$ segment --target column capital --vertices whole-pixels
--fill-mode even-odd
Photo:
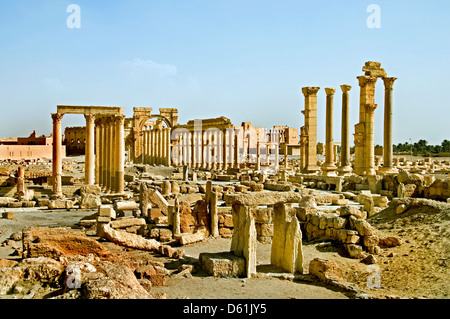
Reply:
[[[303,87],[302,90],[302,92],[305,96],[306,97],[310,95],[316,95],[320,88],[321,87]]]
[[[366,86],[367,85],[375,85],[377,81],[377,77],[370,76],[364,75],[362,76],[358,76],[357,78],[359,81],[359,86],[362,87]]]
[[[113,120],[115,124],[119,125],[123,125],[124,123],[124,121],[126,117],[126,116],[122,114],[120,115],[116,115]]]
[[[336,91],[336,88],[325,88],[326,95],[328,96],[330,95],[334,95]]]
[[[385,89],[393,89],[393,87],[394,83],[397,78],[393,77],[387,77],[383,78]]]
[[[351,90],[352,86],[348,85],[344,85],[346,84],[340,86],[340,87],[343,93],[347,93]]]
[[[54,123],[56,122],[56,123],[60,124],[63,117],[63,114],[57,113],[51,113],[51,116]]]
[[[86,120],[86,124],[94,124],[95,120],[95,114],[84,114],[84,116]]]
[[[364,105],[366,112],[374,112],[377,107],[377,104],[371,103],[366,103],[368,104],[364,104]]]

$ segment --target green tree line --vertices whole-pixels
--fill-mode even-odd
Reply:
[[[426,140],[421,139],[417,142],[411,144],[407,142],[398,144],[393,146],[393,152],[411,152],[414,154],[438,153],[446,153],[450,152],[450,140],[444,139],[440,145],[429,145]]]

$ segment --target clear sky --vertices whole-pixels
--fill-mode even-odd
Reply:
[[[334,141],[340,142],[341,100],[340,84],[353,85],[350,95],[351,135],[358,120],[359,88],[356,77],[363,74],[362,67],[366,61],[379,61],[389,76],[398,77],[394,87],[394,143],[425,139],[431,144],[440,144],[444,138],[450,139],[450,1],[321,0],[317,1],[283,0],[204,0],[114,1],[0,0],[0,137],[28,136],[34,129],[40,134],[50,134],[52,129],[50,113],[55,112],[57,104],[121,106],[130,117],[133,106],[177,107],[181,124],[196,118],[229,117],[235,125],[249,120],[256,126],[287,125],[298,128],[304,125],[303,111],[304,103],[301,86],[321,86],[318,96],[318,140],[325,141],[325,87],[337,87],[334,104]],[[383,144],[383,129],[384,87],[380,79],[376,86],[375,144]],[[77,4],[81,10],[80,16],[81,28],[68,28],[66,21],[72,12],[65,12],[69,4]],[[380,28],[368,28],[367,19],[374,12],[366,12],[370,3],[380,7]],[[63,126],[85,125],[83,116],[68,115],[63,118]]]

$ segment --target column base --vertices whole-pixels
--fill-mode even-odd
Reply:
[[[320,170],[319,166],[315,165],[309,165],[304,168],[304,172],[308,174],[315,174]]]
[[[321,175],[324,176],[337,176],[336,170],[337,172],[337,167],[332,163],[327,163],[323,165],[322,164],[321,171]]]
[[[352,171],[352,167],[349,165],[345,165],[347,166],[343,166],[339,167],[337,171],[339,176],[347,176],[351,175]]]

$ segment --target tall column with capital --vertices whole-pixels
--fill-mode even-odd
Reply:
[[[326,156],[324,165],[322,167],[322,171],[323,175],[327,176],[331,176],[336,175],[336,170],[337,168],[334,162],[334,153],[333,130],[333,99],[336,89],[334,88],[325,88],[326,95],[326,137],[325,154]]]
[[[374,140],[373,142],[374,134],[374,111],[376,108],[376,104],[374,103],[375,85],[378,77],[365,75],[363,76],[358,76],[360,91],[360,102],[359,123],[355,125],[355,161],[354,172],[359,175],[375,175],[374,164]]]
[[[353,88],[349,85],[341,85],[342,95],[342,110],[341,133],[341,155],[340,166],[338,170],[339,175],[347,175],[351,173],[352,169],[350,162],[350,146],[349,123],[349,91]]]
[[[53,129],[52,162],[53,186],[53,197],[58,198],[63,197],[62,190],[62,178],[61,180],[62,172],[62,134],[61,123],[63,114],[55,113],[51,114],[53,122]]]
[[[85,155],[85,185],[93,185],[95,182],[95,114],[85,114],[84,116],[86,120],[86,132]]]
[[[393,95],[392,97],[393,87],[394,83],[397,78],[393,77],[387,77],[383,78],[385,89],[385,95],[384,118],[384,134],[383,157],[383,168],[380,170],[385,173],[396,173],[399,171],[393,167],[393,153],[392,130],[392,116],[393,112],[392,107]]]
[[[100,185],[100,164],[101,152],[100,147],[101,149],[101,143],[100,139],[101,133],[100,123],[101,123],[100,119],[96,119],[95,122],[95,184]]]
[[[106,126],[107,128],[106,119],[102,118],[100,123],[101,135],[101,143],[100,147],[101,149],[100,164],[101,186],[103,190],[106,190],[107,172],[107,135]]]
[[[110,174],[110,191],[114,193],[116,190],[116,178],[115,149],[116,144],[115,141],[116,136],[115,127],[115,121],[114,117],[111,117],[111,121],[109,126],[110,136],[111,137],[109,142],[110,146],[110,156],[109,160]]]
[[[319,169],[317,162],[317,93],[320,88],[318,87],[303,87],[302,92],[305,97],[305,108],[304,112],[305,118],[305,126],[308,132],[308,138],[305,153],[306,153],[305,164],[305,173],[316,173]]]
[[[124,193],[124,176],[125,154],[125,148],[124,129],[124,125],[125,115],[119,115],[115,117],[116,148],[115,146],[116,168],[116,193]]]

